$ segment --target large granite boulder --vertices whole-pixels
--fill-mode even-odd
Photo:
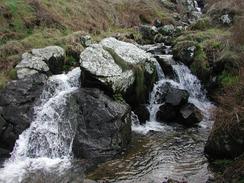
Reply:
[[[20,63],[16,66],[17,72],[17,77],[20,79],[31,76],[38,73],[51,74],[58,74],[62,73],[63,69],[65,53],[64,49],[60,47],[56,46],[47,46],[49,47],[38,49],[33,49],[29,52],[27,52],[22,55],[22,59]]]
[[[130,107],[126,104],[114,101],[109,97],[105,95],[101,90],[95,89],[84,88],[76,91],[67,99],[67,109],[75,109],[74,113],[77,123],[77,128],[76,133],[73,144],[73,152],[75,157],[79,158],[90,159],[93,161],[100,162],[115,156],[122,151],[126,147],[130,140],[131,136],[131,112]]]
[[[9,82],[5,88],[0,91],[0,148],[6,149],[11,151],[14,145],[16,140],[19,136],[25,129],[29,127],[31,121],[33,116],[33,107],[35,102],[39,97],[42,92],[42,88],[46,82],[47,78],[44,74],[36,74],[31,77]]]
[[[125,101],[131,105],[133,109],[138,105],[147,103],[149,95],[157,76],[156,73],[155,60],[152,55],[132,44],[116,40],[115,38],[106,38],[98,44],[94,44],[87,48],[81,53],[80,58],[80,64],[82,72],[82,82],[83,86],[88,87],[99,88],[103,91],[110,96],[118,95],[119,94],[123,97]]]

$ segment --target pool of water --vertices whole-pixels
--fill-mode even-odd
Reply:
[[[131,183],[139,182],[144,183],[160,183],[170,178],[176,180],[181,181],[202,183],[206,183],[212,173],[208,168],[208,163],[206,158],[203,153],[205,143],[209,133],[209,128],[200,127],[186,128],[176,125],[170,127],[165,125],[163,130],[159,132],[151,132],[144,134],[133,133],[132,142],[127,152],[118,158],[107,162],[98,166],[94,171],[87,173],[87,178],[98,181]]]

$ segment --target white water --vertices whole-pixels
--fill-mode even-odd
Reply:
[[[163,72],[158,63],[155,64],[156,66],[159,80],[154,86],[149,98],[149,103],[148,108],[150,115],[150,119],[144,125],[140,125],[139,119],[135,117],[136,115],[132,118],[133,125],[132,126],[132,130],[139,133],[145,134],[151,131],[162,131],[171,129],[167,125],[157,122],[156,117],[157,111],[158,113],[159,107],[164,103],[160,99],[164,93],[164,85],[169,84],[175,88],[186,90],[188,91],[190,96],[188,102],[193,104],[200,109],[204,117],[203,121],[199,125],[203,127],[211,126],[211,124],[208,124],[213,106],[208,100],[206,96],[206,91],[202,88],[201,83],[197,77],[192,74],[188,67],[182,64],[178,63],[172,62],[172,55],[161,55],[164,59],[168,59],[168,63],[172,63],[172,66],[176,76],[174,80],[166,78]]]
[[[30,127],[21,134],[16,142],[13,152],[11,154],[11,158],[4,163],[4,167],[0,171],[0,182],[7,183],[16,183],[21,182],[26,174],[38,170],[48,171],[55,167],[60,172],[70,166],[70,161],[72,157],[71,149],[75,132],[75,125],[65,117],[64,105],[66,104],[66,98],[68,95],[79,87],[80,69],[76,68],[67,74],[61,74],[50,77],[44,90],[40,97],[40,102],[34,109],[35,116],[33,121],[31,123]]]

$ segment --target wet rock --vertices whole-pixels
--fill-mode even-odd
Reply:
[[[175,79],[175,73],[173,69],[172,65],[175,61],[173,60],[171,56],[159,55],[155,57],[158,62],[160,65],[166,77],[171,79]]]
[[[189,103],[185,105],[180,109],[180,113],[183,120],[182,119],[182,123],[184,123],[184,125],[191,126],[198,123],[202,121],[203,117],[202,113],[201,112],[195,105]]]
[[[152,55],[132,44],[119,41],[114,38],[107,38],[102,40],[100,44],[94,44],[87,48],[81,53],[80,58],[80,64],[82,72],[82,82],[83,86],[88,87],[99,88],[103,91],[110,96],[121,94],[127,103],[128,103],[134,108],[139,104],[144,104],[147,102],[149,94],[151,90],[156,79],[156,68],[154,64],[155,60]]]
[[[17,78],[22,79],[26,77],[29,77],[37,73],[42,73],[47,74],[51,73],[52,74],[60,74],[63,70],[65,52],[64,51],[61,47],[55,46],[50,46],[45,48],[39,49],[32,49],[31,52],[27,52],[22,55],[22,59],[20,63],[16,66],[17,72]]]
[[[0,127],[1,125],[0,134],[0,147],[11,151],[13,147],[16,140],[23,131],[28,128],[30,123],[33,116],[33,107],[35,102],[39,97],[42,91],[42,89],[46,81],[47,77],[41,74],[37,74],[26,78],[10,82],[4,89],[0,91]]]
[[[157,113],[157,120],[163,122],[176,122],[178,118],[177,115],[178,108],[174,106],[173,106],[170,104],[163,104],[165,105],[161,105],[158,112]]]
[[[146,105],[140,104],[142,105],[139,105],[133,110],[136,115],[137,115],[139,120],[141,124],[145,124],[148,119],[149,121],[150,114],[148,110]]]
[[[97,89],[89,89],[84,88],[77,91],[72,94],[68,100],[68,109],[74,109],[74,115],[76,115],[77,123],[78,123],[77,130],[74,140],[73,146],[73,150],[75,157],[80,158],[91,159],[92,161],[99,162],[109,159],[120,153],[127,145],[130,140],[131,136],[131,111],[129,106],[125,104],[120,103],[113,100],[107,96],[101,91]]]
[[[187,103],[189,97],[189,93],[185,90],[178,89],[174,88],[171,88],[168,92],[166,96],[165,97],[165,103],[168,104],[172,105],[173,106],[181,106]]]

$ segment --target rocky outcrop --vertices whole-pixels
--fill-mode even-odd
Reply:
[[[17,77],[20,79],[31,76],[38,73],[49,74],[58,74],[62,73],[63,69],[64,62],[65,52],[61,47],[55,46],[50,46],[45,48],[39,49],[33,49],[29,52],[27,52],[22,55],[22,59],[20,63],[16,66],[17,72]]]
[[[80,89],[74,92],[67,100],[68,102],[66,108],[71,110],[75,109],[74,113],[75,117],[78,122],[76,133],[73,144],[73,150],[75,157],[80,158],[88,159],[92,159],[92,161],[100,162],[113,157],[122,151],[127,145],[130,140],[131,128],[131,113],[130,108],[128,105],[113,101],[110,97],[106,96],[103,92],[97,89],[88,89]]]
[[[29,127],[33,115],[33,106],[35,102],[39,97],[42,91],[42,89],[46,81],[47,77],[41,74],[35,74],[30,77],[10,82],[0,93],[0,148],[6,149],[11,151],[13,147],[16,140],[19,136],[25,129]]]
[[[132,44],[119,41],[114,38],[106,38],[99,43],[101,44],[94,44],[87,48],[81,53],[80,58],[80,64],[82,72],[82,82],[83,86],[88,87],[99,88],[111,97],[121,95],[127,103],[131,105],[133,109],[138,105],[147,103],[148,97],[151,90],[156,79],[156,73],[155,60],[152,55]]]

